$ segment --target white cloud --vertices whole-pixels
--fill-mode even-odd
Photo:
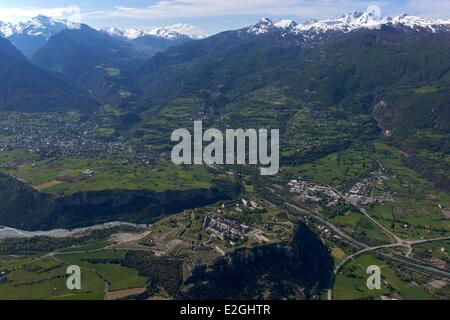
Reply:
[[[11,22],[15,22],[27,20],[34,17],[38,15],[43,15],[58,19],[79,19],[80,13],[80,8],[77,6],[66,6],[64,7],[45,8],[39,7],[16,7],[0,8],[0,21]]]
[[[166,26],[165,29],[193,37],[200,37],[205,36],[208,34],[206,32],[195,26],[189,24],[179,23],[178,24],[170,25],[171,26]]]
[[[240,15],[250,15],[269,16],[286,15],[302,17],[315,17],[319,18],[330,17],[343,14],[351,11],[364,9],[371,5],[383,6],[388,1],[350,0],[217,0],[213,1],[209,0],[161,0],[155,4],[144,8],[118,6],[111,10],[91,12],[86,15],[92,18],[123,18],[146,19],[170,18],[193,17],[206,17]]]
[[[362,10],[374,4],[382,8],[382,15],[393,15],[407,12],[413,14],[434,17],[448,17],[450,10],[450,0],[407,0],[403,6],[399,5],[398,1],[390,0],[160,0],[153,5],[145,7],[118,6],[110,9],[102,10],[86,10],[82,12],[82,17],[91,20],[104,20],[116,18],[126,18],[142,20],[173,18],[214,17],[241,15],[242,16],[290,16],[299,20],[309,18],[330,18],[356,10]],[[49,8],[39,7],[22,7],[4,8],[0,7],[0,21],[9,21],[13,22],[26,20],[37,15],[41,14],[55,18],[66,18],[72,14],[75,6]]]

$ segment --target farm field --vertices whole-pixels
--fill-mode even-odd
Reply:
[[[374,245],[379,245],[392,243],[390,237],[378,226],[371,221],[366,217],[360,213],[351,211],[343,215],[334,217],[331,221],[338,227],[340,228],[348,234],[352,234],[356,238],[361,241],[366,243],[370,243]]]
[[[294,175],[306,180],[310,180],[337,187],[340,187],[351,182],[357,181],[366,176],[375,165],[375,161],[370,152],[366,148],[362,147],[355,147],[331,154],[314,162],[294,167],[288,167],[287,170]]]
[[[339,275],[337,275],[335,285],[333,292],[333,299],[340,300],[377,299],[381,296],[385,296],[394,299],[398,299],[403,298],[409,300],[426,300],[433,299],[433,296],[426,287],[426,282],[422,283],[416,283],[419,281],[406,281],[407,277],[403,274],[398,274],[398,271],[387,261],[383,260],[371,255],[367,254],[359,257],[347,264]],[[380,291],[376,289],[372,290],[368,289],[366,282],[368,277],[366,270],[371,265],[381,266],[382,284]]]
[[[108,261],[125,257],[126,251],[104,250],[100,251],[81,253],[69,253],[55,254],[55,257],[68,265],[77,265],[86,270],[91,270],[98,274],[109,283],[109,289],[112,291],[142,287],[146,286],[147,282],[146,278],[138,275],[137,271],[129,268],[123,267],[118,264],[112,263],[108,263]]]
[[[450,230],[450,221],[442,212],[439,208],[439,204],[446,207],[450,205],[450,196],[444,192],[438,190],[428,181],[418,176],[416,172],[402,165],[399,150],[385,145],[381,143],[376,143],[377,157],[386,168],[392,172],[390,178],[387,182],[386,188],[395,193],[394,202],[388,202],[382,205],[373,205],[366,207],[371,215],[386,227],[405,239],[433,238],[440,237],[447,235]]]
[[[104,287],[104,280],[94,272],[85,270],[82,274],[82,290],[75,293],[67,289],[66,283],[67,279],[66,270],[66,266],[62,263],[56,260],[49,258],[41,258],[35,260],[31,258],[24,258],[17,261],[9,262],[2,259],[1,266],[2,269],[10,269],[7,282],[0,284],[0,299],[13,300],[28,300],[57,299],[65,297],[76,297],[83,300],[98,297],[97,293],[103,291]]]
[[[210,5],[204,0],[115,1],[121,4],[78,3],[30,5],[31,0],[17,0],[15,5],[0,6],[0,105],[0,300],[185,300],[187,308],[165,308],[169,320],[185,315],[213,317],[225,311],[196,306],[188,301],[423,300],[450,300],[450,16],[430,1],[417,0],[389,1],[338,0],[240,1]],[[243,305],[236,309],[235,315],[264,315]],[[381,287],[374,290],[367,280],[380,280],[372,271],[381,271]]]
[[[428,264],[431,264],[441,269],[448,269],[450,262],[450,258],[449,254],[450,250],[450,241],[440,241],[438,242],[426,243],[414,246],[412,253],[413,257]]]
[[[116,296],[120,295],[120,290],[141,289],[147,285],[147,278],[138,275],[136,270],[124,267],[112,262],[125,256],[126,252],[122,251],[104,250],[81,253],[69,253],[67,249],[62,252],[54,254],[54,257],[46,256],[32,256],[15,259],[4,257],[0,258],[0,268],[8,271],[8,282],[0,284],[0,299],[26,299],[38,300],[42,299],[63,300],[96,300],[104,298],[105,282],[108,282],[108,289],[112,292],[119,291]],[[81,284],[83,289],[74,291],[68,290],[66,283],[67,279],[66,268],[70,265],[79,265],[82,273]]]
[[[0,163],[10,164],[16,162],[22,164],[16,169],[1,168],[0,172],[11,174],[33,186],[39,191],[56,195],[66,195],[82,191],[93,191],[117,189],[162,191],[171,190],[183,190],[209,187],[212,176],[204,166],[192,166],[184,167],[176,166],[169,161],[162,160],[154,164],[145,165],[139,164],[125,164],[119,160],[88,160],[76,158],[38,160],[38,155],[18,150],[15,151],[0,151]],[[82,173],[86,171],[92,171],[92,174]]]

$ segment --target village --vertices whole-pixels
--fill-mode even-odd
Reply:
[[[291,194],[295,194],[298,201],[303,202],[313,202],[317,203],[322,202],[326,202],[326,207],[334,207],[342,200],[353,205],[358,205],[381,204],[394,201],[394,193],[384,191],[384,187],[386,182],[389,178],[380,171],[373,171],[369,178],[365,178],[357,182],[351,187],[349,191],[343,194],[339,192],[334,188],[330,186],[326,186],[310,181],[305,181],[300,178],[296,180],[289,181],[287,185]]]
[[[390,179],[388,174],[380,163],[379,169],[371,172],[369,176],[354,184],[349,191],[345,194],[347,202],[357,205],[382,204],[388,202],[394,202],[394,193],[385,190],[386,184],[389,179]]]
[[[289,188],[290,193],[296,194],[296,199],[302,202],[314,202],[318,203],[324,201],[328,207],[332,207],[338,204],[340,199],[342,198],[337,192],[330,187],[321,185],[311,182],[304,181],[299,179],[300,180],[292,180],[287,184]]]
[[[356,183],[345,195],[348,202],[354,205],[382,204],[389,201],[393,202],[394,201],[392,193],[385,193],[381,195],[375,196],[375,189],[367,178],[363,180]]]
[[[98,133],[99,129],[94,125],[87,123],[70,123],[62,121],[56,121],[50,122],[45,125],[28,121],[13,119],[6,119],[1,122],[0,131],[0,135],[7,138],[0,140],[0,152],[19,149],[38,154],[43,158],[88,157],[93,160],[117,158],[123,159],[124,163],[149,164],[156,158],[147,152],[145,153],[137,152],[131,145],[124,143],[101,138]],[[0,163],[0,167],[14,169],[21,165],[20,163]]]

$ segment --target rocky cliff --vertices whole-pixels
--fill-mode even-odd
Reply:
[[[220,201],[229,199],[228,193],[217,187],[179,191],[154,192],[143,190],[109,190],[93,192],[81,192],[68,196],[56,198],[38,192],[26,184],[10,176],[0,174],[0,225],[8,226],[25,230],[46,230],[58,228],[74,228],[112,221],[124,221],[138,223],[151,223],[160,217],[190,208],[200,207]]]
[[[300,223],[296,228],[295,235],[291,243],[284,245],[268,245],[260,246],[249,249],[240,249],[209,266],[201,266],[196,268],[192,275],[186,282],[189,288],[181,296],[186,299],[266,299],[309,299],[329,285],[333,270],[334,263],[328,249],[306,225]]]

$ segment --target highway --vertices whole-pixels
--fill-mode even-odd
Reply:
[[[388,234],[396,241],[395,243],[371,247],[353,238],[325,219],[293,204],[285,201],[285,206],[317,220],[328,227],[344,239],[358,246],[362,247],[362,249],[346,257],[339,265],[335,267],[333,278],[329,281],[332,283],[335,277],[346,263],[358,256],[365,253],[384,249],[404,247],[408,249],[408,252],[405,257],[408,258],[412,252],[412,246],[432,242],[450,240],[450,236],[426,240],[422,239],[418,240],[403,240],[379,223],[368,214],[364,208],[358,208],[361,212],[363,214]],[[423,263],[419,261],[412,261],[412,260],[399,257],[393,254],[381,253],[385,257],[395,261],[401,263],[420,269],[439,274],[446,277],[450,278],[450,273],[448,272]],[[328,300],[332,300],[332,290],[328,289],[327,296]],[[276,194],[282,198],[280,194]]]
[[[323,218],[303,209],[297,206],[287,202],[285,202],[285,206],[296,210],[297,211],[301,212],[301,213],[317,220],[328,227],[332,230],[337,234],[348,241],[359,246],[366,248],[368,247],[367,245],[362,243],[351,237],[334,225]]]

